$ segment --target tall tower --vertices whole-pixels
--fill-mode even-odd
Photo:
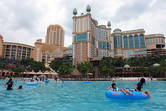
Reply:
[[[51,44],[57,45],[64,46],[64,29],[59,25],[50,25],[47,29],[47,33],[45,41],[46,43]]]
[[[102,56],[108,57],[106,56],[111,56],[111,35],[111,28],[109,28],[111,25],[110,21],[109,23],[108,21],[108,29],[105,25],[98,25],[98,22],[94,19],[92,18],[90,13],[91,9],[92,8],[88,5],[86,9],[87,13],[88,14],[83,14],[83,13],[79,16],[75,16],[77,15],[77,11],[76,7],[73,11],[73,42],[72,40],[73,48],[73,65],[77,66],[76,65],[82,62],[90,61],[90,59],[97,56],[100,58],[104,57]]]

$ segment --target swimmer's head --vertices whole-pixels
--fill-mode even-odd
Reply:
[[[10,77],[9,82],[12,82],[12,78],[11,79]]]
[[[116,84],[114,83],[112,83],[112,88],[115,89],[116,89]]]
[[[18,89],[22,89],[22,85],[21,84],[18,88]]]
[[[141,83],[145,83],[145,79],[143,78],[141,78],[140,81]]]

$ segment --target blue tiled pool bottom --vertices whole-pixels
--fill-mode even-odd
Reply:
[[[87,84],[82,81],[66,81],[63,83],[56,83],[55,81],[51,81],[49,84],[45,84],[41,82],[39,82],[38,86],[26,86],[26,82],[22,82],[22,81],[15,82],[14,90],[10,91],[6,90],[3,85],[6,81],[7,80],[0,80],[0,111],[116,111],[120,110],[123,111],[129,110],[140,111],[165,111],[166,107],[166,82],[156,81],[148,82],[144,85],[143,89],[149,89],[150,92],[152,96],[152,100],[148,99],[149,100],[112,100],[105,97],[105,89],[110,86],[111,82],[105,82],[103,81],[99,82],[95,82]],[[117,86],[119,88],[134,88],[138,81],[118,81]],[[23,89],[21,90],[15,90],[17,89],[19,85],[23,85]]]

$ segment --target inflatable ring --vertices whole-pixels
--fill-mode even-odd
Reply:
[[[134,94],[132,95],[128,94],[128,96],[126,96],[122,91],[118,91],[108,90],[105,92],[105,96],[112,99],[127,99],[138,100],[147,99],[150,97],[146,94],[138,91],[130,91],[130,90],[128,91]]]
[[[84,81],[84,83],[92,83],[92,81]]]
[[[38,82],[27,82],[26,85],[29,86],[37,86],[38,84]]]
[[[45,80],[45,83],[49,83],[49,80]]]

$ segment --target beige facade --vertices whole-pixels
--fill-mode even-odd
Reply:
[[[146,44],[147,54],[150,55],[157,55],[161,56],[162,55],[166,55],[166,49],[164,48],[165,46],[165,38],[163,34],[152,34],[150,35],[146,35],[145,38]]]
[[[24,60],[28,58],[32,58],[36,61],[42,62],[48,64],[56,58],[65,56],[64,55],[64,52],[67,48],[63,46],[64,44],[64,31],[62,27],[58,25],[50,25],[47,31],[46,43],[42,43],[42,39],[40,39],[36,40],[35,45],[36,46],[32,46],[24,44],[19,43],[7,42],[3,42],[3,38],[0,34],[0,56],[4,58],[10,59],[21,60],[23,59]],[[54,33],[56,34],[53,34]]]
[[[82,13],[81,15],[77,16],[77,11],[76,7],[73,11],[73,42],[72,40],[73,48],[73,65],[76,65],[82,62],[85,62],[91,60],[89,59],[98,56],[99,58],[108,57],[114,57],[116,58],[121,57],[125,59],[127,59],[133,57],[143,57],[148,55],[149,54],[158,53],[161,55],[166,55],[166,50],[164,49],[165,45],[165,39],[164,35],[160,34],[145,35],[145,30],[143,29],[130,30],[126,31],[122,31],[118,28],[116,28],[111,34],[111,27],[110,29],[111,24],[108,20],[107,26],[103,25],[98,25],[98,22],[94,19],[92,17],[90,13],[91,9],[89,5],[87,7],[87,13],[85,14]],[[154,41],[155,38],[156,43],[149,43],[146,41]]]
[[[50,25],[47,29],[47,33],[45,41],[47,44],[52,44],[57,45],[64,46],[64,29],[59,25]]]
[[[7,42],[3,42],[3,38],[1,35],[0,40],[0,56],[4,58],[10,59],[21,60],[23,59],[24,60],[28,58],[34,58],[34,53],[35,47],[28,45],[19,43]]]
[[[113,38],[114,44],[114,57],[116,58],[121,57],[126,59],[132,57],[139,57],[146,56],[146,48],[145,39],[144,37],[145,33],[144,29],[131,30],[127,31],[122,31],[118,28],[114,30],[111,36]]]
[[[73,53],[73,65],[77,66],[76,65],[82,62],[85,62],[91,60],[89,59],[96,56],[96,55],[100,57],[101,58],[105,56],[108,57],[108,56],[112,56],[111,52],[112,50],[111,48],[112,42],[110,37],[111,33],[111,28],[107,27],[104,25],[98,25],[98,22],[94,19],[92,18],[90,13],[87,13],[87,14],[79,16],[73,16]]]
[[[38,39],[35,43],[35,55],[34,59],[35,61],[39,61],[45,63],[47,63],[48,64],[56,58],[61,57],[63,57],[65,49],[67,48],[62,46],[52,44],[44,43],[43,44],[41,39]]]

